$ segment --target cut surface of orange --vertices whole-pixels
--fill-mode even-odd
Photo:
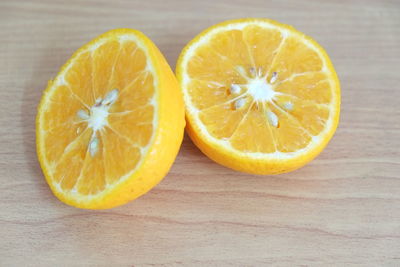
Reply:
[[[257,174],[276,174],[297,169],[310,161],[320,153],[332,137],[337,127],[340,109],[340,85],[334,68],[325,50],[312,39],[290,26],[266,19],[249,19],[229,20],[207,29],[189,42],[182,52],[178,60],[176,72],[184,97],[188,134],[201,151],[218,163],[236,170]]]
[[[141,32],[128,29],[116,29],[101,35],[79,49],[63,67],[54,80],[50,81],[39,105],[36,126],[37,150],[40,163],[47,181],[54,194],[63,202],[81,208],[97,209],[114,207],[136,198],[151,189],[166,175],[176,156],[183,138],[184,122],[184,104],[176,79],[165,59],[155,45]]]

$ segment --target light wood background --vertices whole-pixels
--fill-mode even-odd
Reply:
[[[218,0],[206,1],[109,1],[34,1],[0,0],[0,266],[73,266],[78,265],[129,266],[332,266],[400,266],[400,1],[300,1],[292,0],[278,1]],[[104,31],[121,27],[136,28],[146,33],[158,45],[173,68],[181,48],[201,30],[222,20],[241,17],[267,17],[287,23],[312,36],[326,48],[337,70],[342,86],[342,111],[340,124],[336,134],[326,149],[315,161],[298,171],[278,176],[257,176],[242,174],[217,165],[206,158],[186,136],[180,153],[168,176],[148,194],[122,207],[104,211],[81,210],[64,205],[53,196],[45,182],[37,161],[35,150],[35,123],[36,107],[47,82],[76,49]]]

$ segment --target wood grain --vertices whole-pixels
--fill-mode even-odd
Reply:
[[[293,0],[277,1],[214,0],[210,1],[21,1],[1,0],[0,5],[0,154],[0,266],[65,266],[86,265],[113,266],[269,266],[400,266],[400,66],[400,1],[297,1]],[[150,193],[125,206],[105,211],[84,211],[64,205],[53,196],[45,183],[35,155],[35,123],[36,107],[47,82],[76,49],[97,35],[109,29],[124,27],[140,29],[153,39],[173,66],[182,47],[201,30],[219,21],[240,17],[267,17],[290,24],[312,36],[326,48],[337,70],[342,86],[342,112],[340,126],[329,146],[315,161],[298,171],[278,176],[253,176],[231,171],[210,161],[186,137],[179,155],[169,175]]]

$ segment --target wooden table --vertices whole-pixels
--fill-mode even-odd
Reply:
[[[58,266],[62,265],[139,266],[286,266],[347,266],[351,265],[376,266],[400,266],[400,1],[394,1],[256,1],[237,0],[213,1],[23,1],[1,0],[0,5],[0,183],[0,266]],[[342,84],[342,108],[341,121],[336,134],[324,152],[310,164],[300,170],[282,175],[265,177],[242,174],[217,165],[206,157],[185,137],[180,153],[169,175],[147,195],[122,207],[103,211],[81,210],[64,205],[51,194],[38,164],[35,149],[35,118],[37,105],[48,80],[56,75],[59,68],[77,48],[106,30],[123,27],[140,29],[153,39],[173,66],[182,47],[201,30],[219,21],[241,17],[267,17],[290,24],[312,36],[324,46],[332,58]]]

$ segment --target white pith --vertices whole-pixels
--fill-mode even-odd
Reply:
[[[102,105],[100,106],[95,106],[91,107],[90,112],[90,114],[88,120],[88,127],[93,129],[94,132],[101,130],[105,126],[107,125],[107,120],[109,113],[108,111],[109,107],[107,106]]]
[[[275,94],[271,84],[267,83],[266,79],[259,77],[260,78],[251,79],[247,85],[248,92],[252,97],[255,101],[257,101],[268,102],[272,100]]]

